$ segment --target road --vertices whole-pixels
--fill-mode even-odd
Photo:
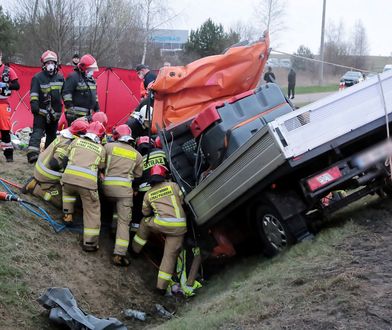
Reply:
[[[322,93],[315,93],[301,94],[297,94],[293,100],[291,100],[294,104],[298,106],[302,106],[306,104],[311,103],[329,95],[334,94],[330,92],[324,92]]]

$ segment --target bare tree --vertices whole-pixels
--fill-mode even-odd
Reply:
[[[356,55],[361,56],[367,55],[369,50],[367,35],[366,30],[361,20],[357,20],[354,26],[352,37],[353,42],[352,49],[352,55]]]
[[[257,33],[255,27],[240,20],[238,20],[231,25],[230,30],[238,34],[240,41],[246,41],[244,40],[252,41],[259,38],[261,35],[261,33]]]
[[[276,45],[280,33],[286,29],[284,20],[286,13],[286,0],[257,0],[254,7],[255,14],[255,18],[262,30],[268,30],[271,37],[271,41]]]

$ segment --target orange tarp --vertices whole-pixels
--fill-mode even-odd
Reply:
[[[164,67],[160,70],[157,78],[152,87],[155,93],[153,120],[153,131],[158,123],[161,128],[176,123],[181,122],[194,116],[204,109],[210,104],[217,101],[221,101],[256,87],[261,77],[269,53],[269,39],[268,34],[263,40],[248,46],[233,47],[223,54],[206,57],[193,62],[185,66],[171,67]]]

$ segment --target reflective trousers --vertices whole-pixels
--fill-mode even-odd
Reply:
[[[159,269],[157,281],[157,289],[166,289],[169,284],[174,271],[177,259],[181,250],[184,237],[184,235],[176,236],[169,235],[165,235],[165,241],[164,252]],[[160,231],[154,226],[153,217],[149,217],[147,218],[143,218],[140,224],[140,226],[133,240],[132,244],[132,248],[136,253],[140,253],[143,247],[147,242],[147,240],[151,232],[160,233]]]
[[[55,207],[60,208],[62,207],[62,188],[60,184],[61,183],[43,183],[37,182],[32,193],[33,195],[41,198],[47,201],[55,206]]]
[[[74,214],[74,205],[78,196],[81,198],[83,210],[83,244],[86,246],[98,246],[101,222],[100,217],[101,216],[99,195],[97,190],[92,190],[70,184],[64,183],[62,190],[63,194],[62,198],[63,202],[63,212],[66,214]]]
[[[47,148],[53,141],[56,137],[57,128],[58,124],[58,121],[53,122],[48,124],[44,116],[38,114],[34,114],[33,129],[30,139],[29,143],[28,152],[32,152],[39,153],[40,151],[40,145],[42,137],[46,134],[45,148]]]
[[[120,197],[116,198],[112,197],[108,199],[112,202],[115,202],[116,207],[117,211],[117,226],[115,246],[114,250],[114,254],[121,255],[126,255],[128,249],[129,243],[129,226],[132,220],[132,204],[133,202],[132,197]]]

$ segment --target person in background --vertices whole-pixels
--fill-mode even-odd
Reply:
[[[293,68],[291,68],[288,74],[288,98],[294,99],[295,92],[296,78],[296,73]]]
[[[13,162],[13,146],[11,141],[11,137],[10,133],[11,129],[11,110],[10,105],[8,99],[11,94],[12,89],[16,91],[20,89],[18,78],[14,70],[7,65],[2,63],[2,52],[0,49],[0,123],[1,141],[0,148],[2,149],[7,162]]]
[[[156,74],[151,71],[150,70],[147,65],[142,64],[138,64],[135,69],[139,78],[143,80],[143,86],[146,91],[147,91],[150,84],[155,81],[156,77],[157,77]]]
[[[275,75],[272,71],[272,70],[271,66],[268,66],[267,71],[264,75],[264,81],[267,83],[275,83],[276,81]]]
[[[78,65],[80,61],[79,54],[77,53],[75,53],[72,58],[72,65],[76,68]]]
[[[62,101],[61,92],[64,82],[64,77],[58,73],[58,58],[56,53],[48,49],[42,54],[40,59],[42,67],[42,71],[34,75],[31,82],[30,95],[30,100],[31,110],[34,116],[33,129],[29,143],[27,154],[27,159],[30,164],[37,162],[40,149],[41,138],[46,134],[45,149],[55,140],[58,124],[62,111]]]
[[[89,54],[85,54],[81,59],[74,71],[68,75],[65,81],[62,92],[65,108],[65,115],[69,126],[76,118],[87,116],[91,121],[91,116],[96,112],[100,112],[99,107],[96,81],[93,76],[94,72],[98,71],[97,63],[94,57]]]

